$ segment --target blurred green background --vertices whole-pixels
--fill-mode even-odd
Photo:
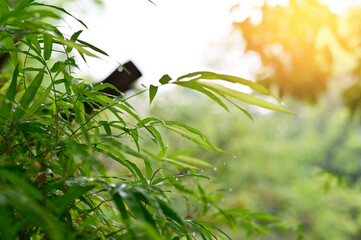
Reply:
[[[325,239],[329,240],[350,239],[361,239],[361,197],[360,192],[361,140],[359,122],[351,119],[348,111],[333,94],[325,94],[316,105],[303,104],[286,98],[287,107],[300,115],[292,116],[284,114],[265,112],[255,108],[248,108],[254,118],[254,122],[238,111],[229,114],[202,96],[189,91],[174,92],[159,96],[151,110],[151,114],[163,119],[178,120],[195,127],[206,133],[210,140],[217,146],[235,155],[235,157],[210,152],[196,147],[192,142],[177,135],[167,134],[167,142],[172,152],[184,149],[194,149],[193,156],[211,163],[213,167],[203,168],[198,171],[211,176],[219,186],[209,181],[203,183],[207,190],[216,188],[224,196],[219,200],[224,208],[241,208],[276,216],[293,229],[287,229],[269,226],[267,235],[257,236],[266,229],[256,228],[247,235],[243,229],[235,229],[232,234],[235,239],[297,239],[297,226],[301,232],[303,224],[303,235],[305,239]]]

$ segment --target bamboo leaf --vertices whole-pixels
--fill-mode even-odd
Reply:
[[[4,16],[5,14],[9,13],[9,8],[7,2],[4,0],[0,0],[0,16]]]
[[[45,100],[46,100],[49,95],[51,91],[52,84],[50,84],[46,90],[40,96],[29,108],[26,112],[24,118],[26,118],[30,116],[37,111],[41,104],[43,104]]]
[[[200,84],[212,91],[216,93],[224,94],[241,101],[249,104],[276,111],[295,115],[296,114],[280,106],[266,101],[249,94],[244,93],[228,88],[224,87],[220,85],[207,83],[205,82],[200,82]]]
[[[77,41],[87,47],[88,47],[93,50],[106,56],[109,56],[106,52],[97,47],[95,47],[95,46],[91,44],[86,42],[79,39],[77,39]]]
[[[1,106],[0,111],[0,115],[2,118],[10,119],[12,110],[12,103],[14,102],[15,94],[16,94],[17,82],[18,75],[19,73],[18,66],[17,64],[14,70],[11,83],[5,96],[5,99]]]
[[[159,205],[165,215],[171,219],[175,221],[181,226],[181,231],[182,229],[183,233],[187,233],[188,231],[184,222],[182,218],[170,207],[163,201],[158,199]]]
[[[75,43],[79,36],[82,32],[82,30],[75,32],[71,37],[70,41],[74,43]],[[69,53],[72,51],[73,47],[69,46],[66,48],[66,52]]]
[[[167,75],[163,75],[159,81],[159,83],[163,84],[161,85],[169,83],[172,79],[169,75],[165,74]]]
[[[195,72],[179,77],[177,81],[181,80],[185,78],[192,78],[196,77],[196,79],[215,80],[221,80],[233,83],[238,83],[247,86],[256,91],[263,94],[267,95],[271,95],[271,94],[267,88],[266,88],[262,85],[245,79],[233,76],[223,74],[219,74],[211,72]]]
[[[250,113],[246,110],[241,107],[229,99],[225,96],[222,96],[233,105],[244,113],[250,120],[254,121],[254,120]]]
[[[154,98],[155,97],[158,90],[158,87],[156,86],[150,85],[149,92],[150,104],[151,104]]]
[[[44,72],[42,71],[40,71],[36,76],[29,86],[26,90],[23,96],[20,101],[20,104],[21,108],[17,108],[14,114],[14,118],[13,119],[15,123],[24,113],[23,109],[27,109],[28,108],[35,97],[42,82],[44,76]]]
[[[51,204],[57,211],[61,215],[66,209],[71,202],[87,193],[95,187],[95,185],[90,185],[84,186],[78,185],[74,185],[68,189],[67,190],[64,195],[57,198],[52,201]]]
[[[53,44],[53,40],[51,36],[47,34],[44,34],[44,50],[43,55],[45,60],[49,60],[51,56],[52,52]]]
[[[19,1],[15,9],[20,10],[25,8],[29,6],[34,0],[19,0]]]
[[[43,6],[48,7],[59,10],[60,11],[70,16],[75,19],[80,23],[86,28],[88,28],[83,21],[82,21],[74,16],[64,9],[63,8],[52,5],[46,4],[35,2],[30,5],[39,6]],[[24,0],[26,1],[28,0]]]
[[[223,108],[227,111],[229,112],[229,110],[227,106],[214,94],[203,87],[199,85],[197,81],[186,81],[182,82],[175,82],[173,83],[190,89],[195,90],[204,94],[213,100],[217,103]]]
[[[197,158],[186,156],[182,155],[184,156],[178,156],[177,158],[183,161],[197,165],[205,166],[208,167],[212,167],[212,165],[207,162],[206,162],[203,160]]]
[[[173,159],[167,158],[163,158],[162,160],[169,162],[184,168],[193,169],[198,169],[198,167],[185,163],[178,161],[177,161]]]
[[[19,62],[17,52],[19,51],[16,48],[16,47],[13,40],[10,36],[8,36],[4,38],[3,41],[7,49],[5,51],[9,52],[11,56],[12,61],[14,66],[16,66],[18,63]]]

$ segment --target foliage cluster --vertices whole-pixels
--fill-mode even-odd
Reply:
[[[246,86],[261,94],[271,96],[267,89],[258,84],[237,77],[207,72],[196,72],[173,79],[166,74],[161,78],[158,86],[152,86],[133,95],[116,97],[99,91],[105,88],[115,88],[107,84],[93,86],[76,77],[77,62],[74,56],[79,54],[85,62],[87,57],[108,56],[104,51],[80,39],[81,30],[68,37],[49,21],[61,19],[62,14],[70,15],[86,27],[84,23],[60,7],[28,0],[20,0],[13,6],[9,6],[5,0],[0,0],[0,53],[11,55],[11,61],[1,66],[0,113],[0,239],[197,239],[227,239],[228,235],[208,220],[223,217],[234,227],[246,220],[249,231],[258,226],[253,223],[258,219],[260,226],[276,219],[264,214],[241,214],[223,210],[218,203],[221,195],[206,191],[202,185],[202,179],[211,180],[209,176],[199,171],[199,166],[209,166],[208,162],[189,156],[187,151],[170,152],[159,129],[170,131],[189,139],[203,148],[224,154],[223,150],[213,145],[199,130],[180,122],[141,116],[127,101],[143,92],[149,92],[150,102],[154,99],[160,86],[171,83],[203,93],[228,111],[225,101],[236,106],[249,117],[249,113],[237,105],[236,100],[273,110],[291,113],[282,107],[257,97],[216,84],[215,80]],[[114,176],[108,175],[105,161],[119,164],[119,173]],[[150,140],[156,145],[145,149],[142,142]],[[88,105],[94,110],[90,115],[84,110]],[[192,179],[193,187],[189,187],[187,179]]]

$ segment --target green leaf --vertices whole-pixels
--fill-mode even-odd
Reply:
[[[165,74],[167,75],[163,75],[159,81],[162,85],[165,84],[169,83],[172,79],[169,75]]]
[[[111,129],[108,121],[99,121],[99,125],[100,123],[103,127],[107,135],[111,135],[112,133],[111,134]]]
[[[246,110],[242,108],[238,105],[232,101],[230,100],[225,96],[222,96],[233,105],[244,113],[250,120],[254,121],[254,120],[250,113]]]
[[[95,187],[95,185],[91,185],[83,186],[79,185],[75,185],[67,189],[67,190],[64,195],[57,198],[53,200],[50,204],[56,209],[58,213],[62,214],[71,203],[71,202],[87,193]]]
[[[18,63],[19,62],[17,52],[19,51],[16,48],[16,47],[13,40],[10,36],[8,36],[4,38],[3,41],[7,49],[5,51],[9,52],[11,56],[12,61],[14,66],[16,66]]]
[[[56,9],[70,16],[76,20],[80,23],[86,28],[88,28],[83,21],[82,21],[74,16],[64,9],[63,8],[52,5],[46,4],[35,2],[30,5],[39,6],[49,7],[55,9]]]
[[[0,0],[0,16],[4,16],[5,14],[9,13],[9,8],[7,2],[4,0]]]
[[[184,133],[188,135],[188,136],[182,135],[185,137],[192,137],[193,139],[188,138],[193,141],[196,141],[196,143],[200,141],[201,144],[205,144],[206,145],[202,147],[205,147],[214,151],[215,151],[231,155],[233,155],[222,150],[216,147],[208,140],[204,134],[195,128],[192,127],[183,123],[182,123],[175,121],[165,121],[162,123],[166,124],[162,127],[170,127],[167,125],[171,125],[180,127],[190,132],[191,133],[199,136],[199,138],[192,135],[188,133]],[[183,131],[179,130],[183,133],[185,132]],[[180,130],[176,128],[175,128],[173,129]],[[178,131],[178,133],[182,134]]]
[[[26,90],[23,96],[20,101],[20,107],[17,108],[14,114],[14,118],[13,119],[15,123],[19,118],[23,116],[24,112],[23,108],[24,109],[28,109],[28,108],[35,97],[42,82],[44,76],[44,72],[42,71],[40,71],[36,76],[29,86]]]
[[[44,34],[44,51],[43,55],[45,60],[49,60],[51,56],[52,52],[53,44],[53,39],[50,35],[46,34]]]
[[[205,166],[208,167],[212,167],[212,165],[207,162],[203,161],[203,160],[192,157],[186,156],[178,156],[177,158],[183,161],[197,165]]]
[[[34,0],[19,0],[19,1],[15,9],[20,10],[25,8],[29,6]]]
[[[149,92],[150,104],[151,104],[154,98],[155,97],[158,90],[158,87],[156,86],[150,85]]]
[[[196,77],[196,79],[215,80],[221,80],[233,83],[238,83],[247,86],[256,91],[263,94],[267,95],[271,95],[271,94],[267,88],[266,88],[260,84],[241,78],[233,76],[223,74],[219,74],[211,72],[195,72],[179,77],[177,81],[181,80],[185,78],[192,78]]]
[[[52,84],[50,84],[46,90],[45,91],[45,92],[40,95],[40,96],[31,106],[26,112],[24,118],[26,118],[30,116],[37,111],[41,104],[43,104],[45,100],[46,100],[50,93],[51,92]]]
[[[27,33],[26,38],[30,44],[31,43],[34,46],[38,54],[42,53],[41,52],[41,48],[40,44],[38,40],[34,34],[28,34]]]
[[[163,201],[158,199],[159,205],[165,215],[179,224],[183,233],[187,233],[188,231],[184,222],[182,218],[170,207]]]
[[[12,110],[12,103],[14,102],[15,94],[16,94],[17,82],[18,75],[19,73],[18,66],[17,64],[14,70],[11,83],[5,96],[5,99],[1,106],[0,112],[0,116],[3,118],[10,119]]]
[[[278,105],[271,103],[259,98],[255,97],[255,96],[244,93],[228,88],[224,87],[220,85],[207,83],[205,82],[200,82],[201,85],[216,93],[223,94],[227,95],[231,97],[246,103],[264,108],[275,111],[282,112],[295,115],[296,114]]]
[[[91,44],[86,42],[79,39],[77,39],[77,41],[87,47],[88,47],[93,50],[106,56],[109,56],[106,52],[98,48]]]
[[[163,158],[162,160],[169,162],[184,168],[194,169],[198,169],[198,167],[185,163],[178,161],[177,161],[173,159],[167,158]]]
[[[206,89],[199,85],[197,81],[186,81],[182,82],[175,82],[173,83],[190,89],[195,90],[204,94],[213,100],[217,103],[223,108],[227,111],[229,112],[229,110],[227,106],[214,94],[210,91],[206,90]]]
[[[158,178],[153,181],[152,180],[152,185],[155,185],[166,180],[173,180],[177,178],[191,177],[195,177],[199,178],[208,179],[209,181],[210,177],[209,176],[200,174],[193,174],[191,173],[189,174],[180,175],[176,176],[162,177]]]
[[[74,42],[75,43],[79,36],[82,32],[82,30],[75,32],[71,37],[70,41]],[[73,47],[68,46],[66,49],[66,52],[69,53],[72,51]]]
[[[121,188],[118,190],[118,194],[123,198],[125,203],[127,204],[129,208],[134,214],[136,219],[137,219],[143,220],[150,224],[154,227],[156,226],[155,222],[152,216],[151,215],[143,205],[140,200],[131,189]]]

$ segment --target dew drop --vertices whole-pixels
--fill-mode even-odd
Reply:
[[[176,178],[175,180],[178,181],[180,179]]]
[[[217,167],[214,167],[213,170],[216,171],[217,171]]]
[[[229,192],[232,192],[234,190],[231,188],[229,188]]]
[[[225,167],[226,163],[226,162],[224,162],[223,164]]]
[[[202,168],[201,170],[202,174],[204,171]]]

